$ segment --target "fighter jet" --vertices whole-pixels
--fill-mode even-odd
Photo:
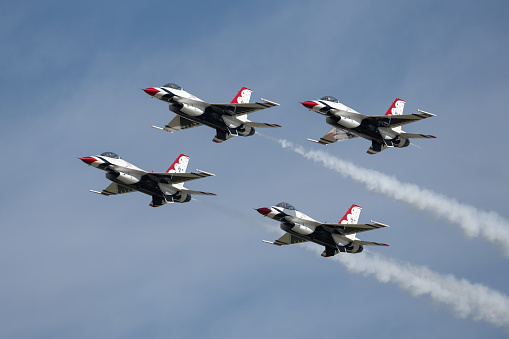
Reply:
[[[366,116],[339,102],[336,98],[329,96],[325,96],[319,100],[302,102],[301,104],[307,108],[320,114],[326,116],[326,123],[333,126],[320,140],[307,139],[307,140],[324,145],[339,141],[348,140],[359,136],[372,141],[372,144],[366,153],[371,154],[375,154],[389,147],[407,147],[410,143],[410,138],[436,138],[432,135],[407,133],[402,130],[401,126],[407,124],[423,119],[431,117],[436,115],[424,111],[418,110],[419,114],[403,114],[405,101],[396,98],[384,116]]]
[[[353,204],[337,225],[318,222],[301,212],[296,210],[290,203],[282,202],[269,208],[264,207],[256,209],[262,215],[281,222],[280,226],[286,233],[281,237],[273,242],[263,240],[263,242],[279,246],[300,243],[310,241],[325,246],[325,250],[321,255],[324,257],[334,256],[338,253],[359,253],[363,251],[363,246],[367,245],[378,246],[390,246],[386,244],[373,242],[363,241],[356,238],[356,233],[372,230],[389,226],[373,221],[369,224],[357,224],[362,207]]]
[[[183,183],[189,181],[215,175],[197,169],[197,173],[185,173],[190,157],[181,153],[165,173],[159,173],[147,172],[137,167],[122,159],[116,154],[112,152],[105,152],[100,155],[80,158],[84,163],[100,169],[106,171],[106,178],[114,182],[101,192],[90,190],[90,192],[107,196],[127,193],[138,191],[152,196],[152,200],[149,206],[156,207],[175,202],[183,203],[191,201],[191,194],[206,195],[216,195],[213,193],[189,190],[183,187]]]
[[[281,127],[280,125],[274,124],[253,122],[247,119],[247,114],[275,106],[279,106],[279,104],[263,99],[260,99],[264,102],[249,103],[252,90],[244,87],[240,90],[230,104],[210,104],[183,90],[180,86],[173,83],[169,83],[161,87],[147,88],[142,90],[153,97],[168,103],[170,111],[178,114],[164,128],[153,126],[151,127],[171,133],[180,130],[205,125],[216,129],[216,135],[213,139],[214,142],[220,143],[234,136],[252,136],[255,132],[255,128]]]

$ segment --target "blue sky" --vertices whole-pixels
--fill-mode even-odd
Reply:
[[[421,109],[438,115],[404,128],[408,132],[436,134],[437,140],[415,140],[420,147],[389,150],[372,157],[366,154],[370,142],[357,139],[325,147],[331,155],[412,183],[485,211],[493,211],[507,219],[508,178],[504,144],[508,121],[506,100],[509,89],[507,4],[503,1],[406,2],[346,1],[162,2],[80,2],[50,1],[0,4],[0,79],[2,108],[0,130],[3,188],[0,210],[0,336],[12,338],[90,338],[189,337],[232,338],[338,336],[416,337],[506,337],[506,328],[455,315],[448,307],[424,295],[414,297],[391,282],[381,283],[372,277],[349,272],[341,263],[319,257],[300,246],[278,248],[260,242],[278,238],[278,224],[262,217],[252,209],[287,201],[315,219],[336,223],[353,202],[364,207],[359,222],[380,221],[392,227],[359,235],[361,239],[390,243],[391,247],[370,249],[387,257],[480,284],[508,295],[507,258],[491,243],[479,238],[467,239],[458,227],[405,203],[371,191],[258,135],[213,144],[214,130],[203,127],[169,135],[149,127],[168,123],[173,117],[164,103],[154,100],[139,89],[174,82],[206,101],[229,102],[243,85],[253,90],[251,101],[266,98],[282,105],[251,115],[250,120],[282,124],[283,128],[260,131],[274,138],[284,138],[312,150],[321,148],[304,140],[320,138],[329,128],[322,117],[303,108],[299,102],[331,95],[363,114],[383,115],[396,96],[406,101],[405,113]],[[189,188],[218,193],[216,197],[198,197],[199,201],[150,209],[148,195],[136,194],[107,198],[88,193],[89,189],[101,190],[109,184],[103,173],[86,166],[76,158],[106,151],[112,151],[145,170],[164,171],[181,152],[191,156],[188,170],[201,169],[217,175],[187,184]]]

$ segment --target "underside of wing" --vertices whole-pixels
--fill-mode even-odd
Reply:
[[[211,104],[210,107],[215,111],[221,114],[225,112],[233,116],[237,116],[251,113],[268,108],[276,106],[279,106],[279,104],[266,100],[262,99],[263,102],[251,103],[227,104]]]
[[[247,121],[249,122],[245,122],[245,125],[252,127],[261,128],[268,128],[277,127],[281,127],[281,125],[275,124],[265,123],[255,122]]]
[[[154,128],[165,131],[171,133],[177,131],[194,127],[201,126],[202,124],[192,121],[186,118],[179,115],[177,115],[163,128],[152,126]]]
[[[343,235],[347,235],[359,233],[389,226],[377,222],[373,222],[370,224],[320,224],[324,229],[331,233],[335,233]]]
[[[435,116],[434,114],[425,112],[414,114],[394,115],[372,116],[367,116],[366,119],[369,122],[375,125],[382,127],[397,127],[405,125],[416,121]]]
[[[147,173],[147,176],[154,181],[159,182],[157,183],[167,181],[173,184],[176,184],[194,180],[210,176],[214,176],[214,174],[209,173],[201,171],[197,173]]]
[[[135,190],[119,185],[116,183],[111,183],[110,185],[101,192],[97,192],[99,193],[106,196],[122,194],[126,193],[135,192]],[[95,191],[92,192],[96,193]]]
[[[357,137],[357,136],[347,132],[335,127],[332,127],[326,134],[317,141],[312,139],[308,139],[306,140],[325,145],[332,143],[334,143],[339,141],[348,140]]]
[[[214,196],[217,194],[213,193],[200,191],[196,191],[192,190],[183,189],[179,191],[186,193],[186,194],[203,195],[214,195]]]
[[[264,239],[264,242],[279,246],[294,244],[299,243],[307,242],[308,241],[298,237],[297,237],[289,233],[286,233],[278,239],[273,242],[265,241]]]
[[[389,246],[388,244],[373,242],[359,240],[355,240],[352,242],[359,244],[359,245],[376,246]]]
[[[426,138],[436,138],[435,136],[431,135],[420,134],[406,133],[401,133],[400,135],[405,138],[417,138],[421,139]]]

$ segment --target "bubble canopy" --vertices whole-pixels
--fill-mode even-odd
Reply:
[[[103,156],[116,159],[121,159],[120,156],[119,157],[116,153],[110,152],[104,152],[99,155]]]
[[[173,89],[182,90],[181,86],[178,85],[174,83],[168,83],[163,86],[164,87],[171,88]]]
[[[279,207],[290,210],[296,210],[294,206],[290,204],[285,202],[281,202],[276,205],[276,207]]]
[[[338,99],[334,98],[336,97],[329,96],[325,96],[323,97],[319,100],[323,100],[332,102],[339,103]]]

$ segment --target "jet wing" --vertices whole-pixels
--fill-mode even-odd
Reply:
[[[214,174],[198,170],[197,169],[198,173],[149,173],[145,174],[151,179],[157,182],[163,182],[167,181],[173,184],[181,183],[198,179],[210,176],[214,176]]]
[[[192,190],[183,189],[179,191],[186,193],[186,194],[203,195],[214,195],[214,196],[217,194],[213,193],[200,191],[196,191]]]
[[[176,115],[164,128],[153,126],[151,127],[171,133],[177,131],[194,127],[201,126],[202,124],[193,121],[179,115]]]
[[[347,132],[335,127],[332,127],[324,136],[317,141],[312,139],[308,139],[306,140],[325,145],[332,143],[334,143],[339,141],[348,140],[357,137],[356,135]]]
[[[397,127],[405,125],[416,121],[435,116],[434,114],[422,111],[418,111],[421,113],[415,114],[394,115],[372,116],[367,116],[366,119],[367,121],[372,123],[381,127]]]
[[[273,242],[268,242],[270,241],[263,240],[263,242],[279,246],[307,242],[307,240],[302,239],[293,235],[289,233],[285,233],[283,236]]]
[[[420,134],[406,133],[401,133],[400,135],[405,138],[436,138],[435,136],[431,135]]]
[[[279,104],[263,99],[260,99],[264,102],[250,103],[226,104],[211,104],[210,107],[215,111],[221,114],[225,112],[233,116],[237,116],[251,113],[268,108],[276,106],[279,106]]]
[[[276,124],[264,123],[248,121],[249,122],[245,122],[245,125],[252,127],[263,128],[277,127],[281,127],[281,125]]]
[[[360,245],[377,246],[389,246],[388,244],[373,242],[358,240],[354,240],[354,242]]]
[[[343,235],[347,235],[359,233],[390,226],[375,222],[373,220],[371,224],[322,224],[323,228],[332,233],[339,233]],[[344,233],[340,232],[344,229]]]
[[[111,183],[108,187],[102,190],[102,192],[98,192],[96,191],[90,190],[90,192],[99,194],[107,196],[121,194],[133,192],[135,192],[135,190],[122,186],[121,186],[116,183]]]

